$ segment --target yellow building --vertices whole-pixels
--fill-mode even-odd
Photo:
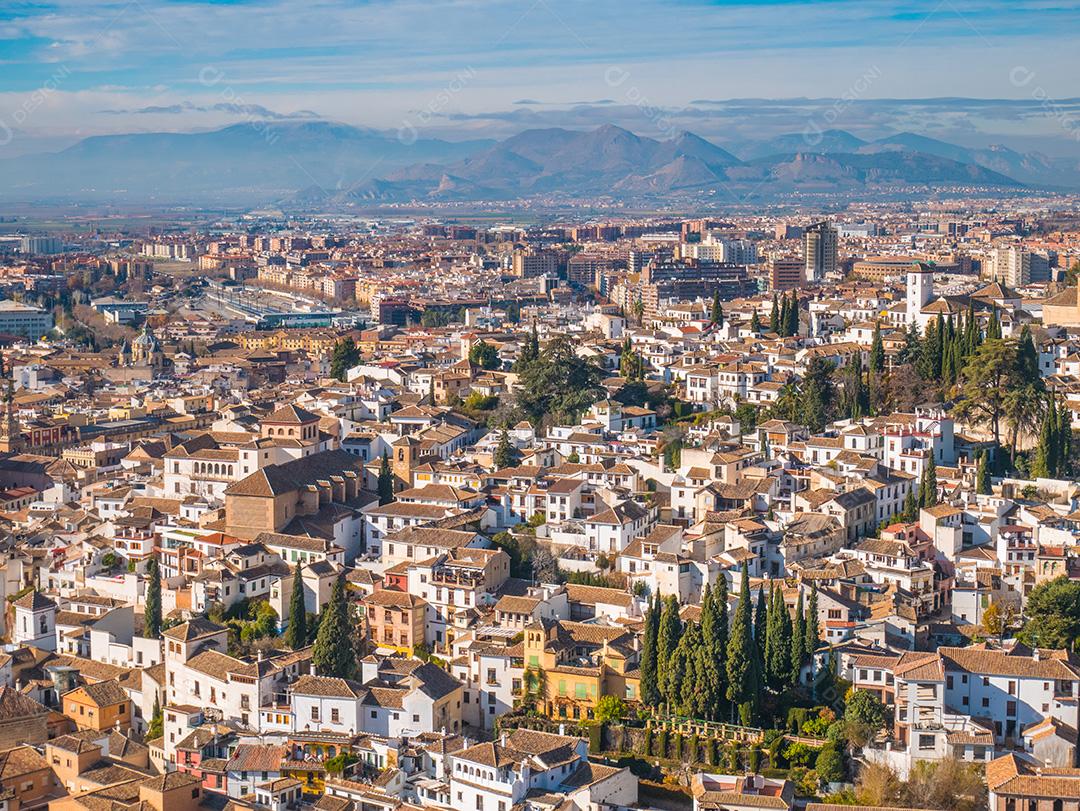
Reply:
[[[115,728],[125,730],[130,727],[132,717],[131,702],[127,693],[120,687],[116,681],[112,680],[76,688],[63,695],[63,714],[73,721],[79,729],[104,730]]]
[[[637,701],[640,687],[639,652],[634,633],[623,628],[565,621],[544,620],[527,626],[524,633],[523,652],[525,671],[525,689],[536,694],[539,709],[551,718],[593,719],[596,704],[602,696],[612,695],[628,701]]]

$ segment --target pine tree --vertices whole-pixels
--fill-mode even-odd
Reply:
[[[988,461],[986,451],[981,451],[978,456],[975,487],[977,494],[992,494],[992,489]]]
[[[289,620],[284,639],[286,645],[294,651],[304,647],[307,640],[307,617],[302,572],[302,564],[297,560],[294,572],[289,611]]]
[[[679,614],[679,603],[677,597],[670,595],[664,599],[658,628],[657,645],[657,681],[658,689],[666,700],[665,690],[669,680],[669,669],[672,663],[672,657],[682,635],[683,628]]]
[[[746,724],[753,722],[758,687],[755,669],[754,641],[752,634],[752,620],[748,570],[745,561],[742,566],[741,575],[740,596],[732,624],[728,646],[726,667],[728,680],[727,693],[728,700],[738,706],[741,721]]]
[[[317,675],[341,678],[352,678],[356,670],[355,654],[350,637],[351,626],[343,576],[339,575],[333,587],[330,599],[322,613],[312,653],[311,661]]]
[[[146,577],[147,581],[144,612],[144,637],[151,639],[160,638],[162,627],[162,601],[161,590],[162,586],[160,570],[155,556],[151,556],[147,568]]]
[[[393,476],[388,457],[384,452],[382,457],[378,476],[377,489],[380,507],[393,501],[394,497],[394,483]]]
[[[780,317],[778,299],[774,291],[772,298],[772,305],[770,313],[769,326],[769,330],[774,333],[779,334],[780,328]]]
[[[644,639],[640,663],[640,693],[642,702],[647,706],[655,706],[660,699],[657,681],[657,654],[658,634],[661,605],[659,593],[650,602],[645,616],[644,629]]]

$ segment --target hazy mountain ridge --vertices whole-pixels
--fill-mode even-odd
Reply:
[[[1055,159],[1002,147],[971,149],[906,131],[868,142],[842,130],[786,135],[728,149],[687,131],[666,140],[651,139],[610,124],[590,130],[551,128],[526,130],[500,142],[399,138],[393,134],[326,121],[278,122],[256,121],[201,133],[155,133],[90,137],[58,153],[0,160],[0,193],[8,198],[37,199],[47,197],[156,199],[251,203],[277,199],[299,205],[422,200],[502,200],[544,196],[656,199],[717,194],[769,197],[791,193],[830,194],[921,186],[942,187],[973,186],[1080,188],[1080,160]]]

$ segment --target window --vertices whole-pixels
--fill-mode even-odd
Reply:
[[[339,722],[340,718],[339,708],[331,708],[331,721],[335,723]]]
[[[311,706],[311,720],[315,721],[319,721],[319,710],[318,706]]]
[[[918,745],[920,749],[934,749],[935,739],[933,735],[926,735],[920,734],[919,736]]]

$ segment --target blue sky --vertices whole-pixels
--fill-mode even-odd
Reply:
[[[407,125],[444,135],[503,134],[526,122],[561,123],[601,119],[605,107],[618,108],[647,129],[664,129],[663,119],[708,119],[706,100],[807,97],[845,100],[841,110],[833,106],[837,127],[859,127],[868,100],[896,98],[959,97],[1029,100],[1078,96],[1080,5],[1061,2],[927,0],[893,3],[860,0],[741,2],[598,0],[522,0],[508,3],[473,0],[305,0],[63,0],[8,0],[0,5],[0,120],[10,128],[40,138],[39,142],[104,132],[201,129],[263,115],[316,116],[391,130]],[[1018,119],[1007,114],[993,127],[1055,131],[1054,114]],[[959,130],[989,126],[983,121],[942,108],[931,115]],[[703,128],[716,130],[723,118],[710,118]]]

